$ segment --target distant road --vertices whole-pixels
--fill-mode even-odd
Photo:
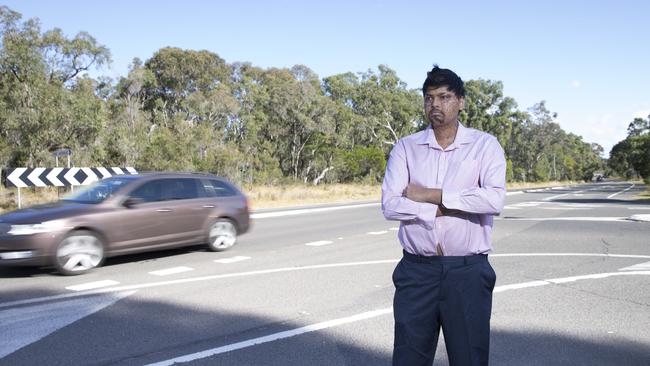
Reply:
[[[193,365],[390,365],[392,345],[392,270],[402,254],[396,237],[397,223],[383,219],[378,202],[340,207],[317,206],[318,210],[262,211],[255,214],[252,228],[231,251],[219,253],[206,252],[201,247],[113,259],[86,276],[62,277],[44,270],[0,268],[0,365],[168,365],[178,361]],[[645,188],[623,182],[603,183],[509,194],[504,212],[494,221],[495,252],[489,258],[499,276],[494,297],[491,365],[646,365],[650,357],[650,223],[627,220],[633,215],[650,214],[650,202],[631,199]],[[447,365],[444,345],[440,343],[435,365]]]

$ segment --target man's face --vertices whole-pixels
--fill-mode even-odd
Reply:
[[[464,97],[457,97],[453,91],[449,90],[447,86],[435,87],[428,87],[424,96],[424,102],[425,114],[433,129],[434,128],[455,124],[457,120],[459,112],[464,106]]]

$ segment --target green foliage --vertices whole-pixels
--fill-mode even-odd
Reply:
[[[427,127],[420,89],[409,90],[392,69],[385,65],[359,73],[350,72],[321,78],[306,66],[263,69],[247,63],[229,64],[215,53],[167,47],[159,50],[148,60],[134,59],[127,75],[116,80],[104,78],[93,80],[84,73],[92,67],[101,67],[110,61],[110,51],[84,31],[69,39],[58,28],[42,32],[37,19],[21,20],[20,14],[4,6],[0,10],[0,166],[54,166],[51,150],[69,146],[73,151],[73,163],[77,166],[134,166],[140,170],[206,171],[222,175],[240,184],[274,184],[286,181],[318,184],[322,182],[377,182],[382,180],[388,153],[400,138]],[[467,80],[466,107],[460,117],[467,126],[486,131],[496,136],[507,154],[507,181],[534,181],[552,179],[589,179],[595,171],[603,170],[602,147],[583,142],[581,137],[563,131],[543,101],[526,111],[519,111],[514,99],[504,95],[501,81]],[[613,148],[609,163],[612,170],[648,177],[648,120],[636,119],[630,125],[628,139]]]
[[[628,131],[628,135],[626,139],[616,144],[611,150],[608,164],[611,169],[618,174],[630,178],[638,175],[643,178],[646,184],[650,184],[650,116],[646,119],[636,118],[629,124]]]

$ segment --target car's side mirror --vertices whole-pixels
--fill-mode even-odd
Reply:
[[[144,200],[141,198],[133,197],[129,197],[123,202],[123,206],[127,208],[131,208],[139,204],[144,203]]]

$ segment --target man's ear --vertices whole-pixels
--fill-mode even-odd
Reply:
[[[459,108],[459,110],[463,110],[465,106],[465,101],[464,97],[460,97]]]

